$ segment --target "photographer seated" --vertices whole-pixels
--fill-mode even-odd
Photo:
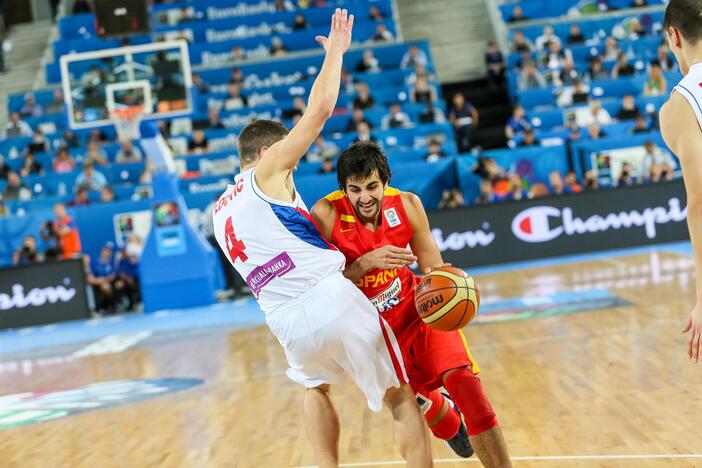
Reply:
[[[17,266],[31,265],[41,263],[43,260],[43,256],[37,249],[36,237],[32,235],[27,235],[24,239],[23,243],[13,254],[13,264]]]
[[[139,261],[143,248],[140,239],[132,234],[127,240],[126,246],[122,253],[118,262],[115,274],[116,278],[113,284],[115,299],[116,304],[120,304],[125,298],[127,301],[127,310],[134,310],[135,305],[140,302]]]
[[[88,280],[93,290],[97,312],[103,314],[115,314],[116,301],[113,284],[116,278],[116,274],[113,251],[114,251],[114,246],[112,242],[107,242],[102,248],[98,257],[90,263],[90,270],[93,276]]]

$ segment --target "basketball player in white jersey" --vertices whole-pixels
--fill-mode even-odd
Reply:
[[[391,330],[364,295],[342,274],[345,262],[343,254],[325,241],[296,190],[292,176],[298,162],[318,135],[335,107],[338,96],[343,55],[350,45],[353,19],[345,10],[336,9],[329,37],[316,37],[326,51],[323,65],[310,93],[306,111],[298,123],[290,132],[280,123],[264,120],[253,121],[242,130],[238,143],[241,172],[218,200],[213,217],[215,235],[219,246],[250,287],[265,314],[268,325],[283,347],[289,364],[288,378],[306,387],[303,410],[305,426],[320,466],[331,467],[338,465],[339,422],[329,396],[329,386],[346,372],[366,396],[370,409],[380,411],[384,399],[393,414],[398,445],[409,466],[426,467],[433,464],[420,410],[408,385],[399,386],[407,380],[400,352]]]
[[[696,277],[696,303],[691,312],[683,333],[688,333],[688,357],[696,363],[702,360],[702,292],[702,250],[702,0],[670,0],[665,13],[664,26],[669,45],[679,64],[681,71],[685,76],[674,89],[669,99],[660,110],[660,126],[663,137],[667,144],[680,160],[687,194],[687,206],[688,226],[693,248],[697,272]]]

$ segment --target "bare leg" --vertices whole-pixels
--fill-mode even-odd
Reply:
[[[433,466],[428,434],[425,426],[424,419],[409,386],[404,384],[400,389],[394,388],[388,389],[385,398],[385,402],[393,414],[396,443],[403,457],[407,462],[407,466],[411,468],[427,468]]]
[[[304,398],[303,417],[307,436],[312,444],[316,459],[320,468],[334,468],[338,466],[338,448],[340,428],[338,418],[329,395],[330,387],[327,383],[318,387],[306,389]]]
[[[508,468],[512,467],[505,441],[500,427],[496,426],[478,435],[470,437],[470,441],[479,459],[486,468]]]

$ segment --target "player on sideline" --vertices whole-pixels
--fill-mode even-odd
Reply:
[[[462,332],[445,332],[434,330],[422,322],[415,308],[414,292],[418,279],[407,266],[417,260],[422,271],[443,265],[442,257],[430,231],[428,220],[420,199],[414,194],[387,187],[391,176],[386,156],[377,144],[362,142],[354,144],[341,155],[337,163],[337,175],[340,189],[315,204],[311,212],[327,238],[346,255],[347,265],[344,275],[355,283],[378,309],[394,331],[404,357],[410,382],[432,431],[440,439],[448,440],[455,436],[461,424],[460,417],[438,390],[443,385],[465,418],[470,440],[481,462],[487,467],[510,467],[511,463],[501,430],[478,377],[479,368],[473,360]]]
[[[432,467],[430,448],[420,411],[408,386],[400,384],[406,377],[400,352],[393,344],[392,332],[369,301],[342,273],[345,261],[344,256],[324,240],[295,189],[292,174],[301,158],[318,135],[335,107],[338,96],[343,55],[350,46],[353,20],[346,10],[337,9],[333,17],[329,37],[316,37],[326,51],[322,68],[310,92],[307,109],[296,126],[290,132],[280,123],[264,120],[253,121],[242,130],[238,142],[241,172],[216,203],[213,219],[216,240],[232,264],[246,280],[265,314],[266,322],[283,347],[289,364],[288,377],[306,388],[303,409],[303,419],[319,465],[323,467],[338,466],[339,423],[329,395],[329,385],[346,372],[364,393],[372,410],[380,411],[384,400],[393,414],[397,443],[403,456],[411,467]]]
[[[691,312],[686,325],[682,332],[688,334],[688,357],[696,363],[702,360],[702,263],[702,0],[671,0],[666,9],[664,20],[664,26],[669,45],[678,62],[681,71],[685,76],[674,89],[669,99],[660,110],[660,128],[664,140],[680,161],[687,194],[687,212],[689,232],[694,252],[696,271],[696,303]]]

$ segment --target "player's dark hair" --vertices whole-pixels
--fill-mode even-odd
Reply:
[[[356,142],[341,154],[337,162],[337,177],[340,188],[344,190],[349,179],[360,180],[366,179],[376,172],[379,178],[383,184],[388,183],[392,175],[389,166],[387,158],[384,152],[376,143],[370,142]]]
[[[278,122],[270,120],[252,120],[240,133],[237,145],[240,163],[242,167],[254,162],[259,158],[261,148],[265,147],[269,147],[286,137],[289,132],[285,126]]]
[[[671,27],[677,28],[688,43],[693,45],[697,44],[702,38],[702,0],[670,0],[665,12],[664,23],[665,32]]]

